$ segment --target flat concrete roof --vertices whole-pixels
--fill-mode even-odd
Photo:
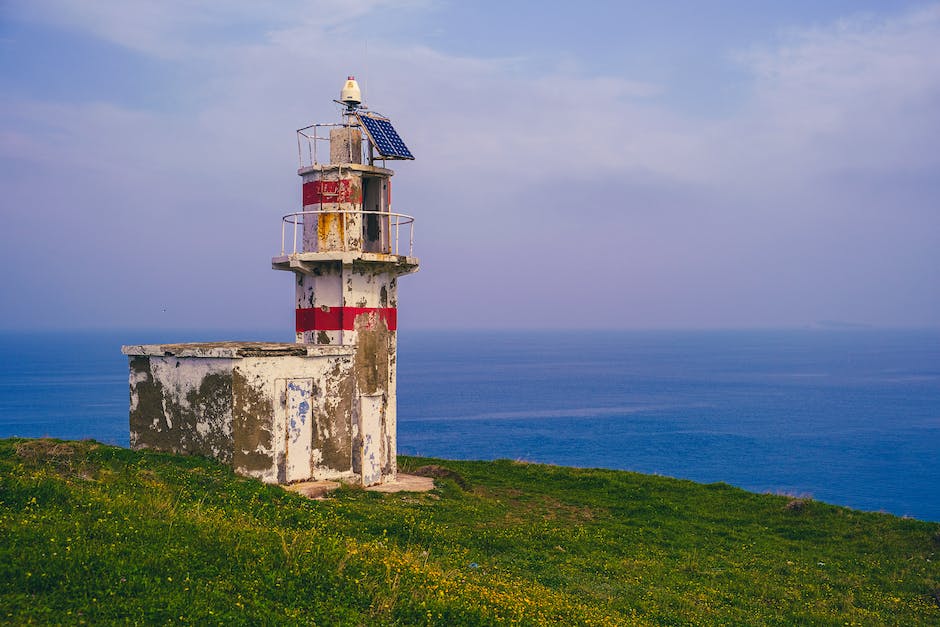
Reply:
[[[392,176],[395,172],[388,168],[373,165],[353,163],[341,163],[337,164],[331,163],[319,163],[302,167],[298,169],[298,174],[302,175],[313,172],[341,171],[345,170],[350,171],[356,171],[387,176]]]
[[[223,341],[219,342],[183,343],[128,345],[122,346],[122,353],[129,356],[149,356],[215,358],[275,357],[280,356],[312,356],[353,355],[353,347],[349,346],[303,344],[295,343],[253,342],[239,341]]]

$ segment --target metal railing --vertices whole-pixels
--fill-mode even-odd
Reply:
[[[326,251],[304,250],[304,223],[308,216],[313,216],[319,228],[319,217],[325,215],[340,215],[342,223],[342,251],[349,252],[348,223],[348,216],[360,216],[375,215],[387,225],[387,229],[381,238],[379,251],[366,251],[364,239],[360,237],[360,249],[364,252],[379,252],[387,254],[402,255],[402,242],[401,231],[403,226],[407,228],[408,247],[406,256],[413,256],[414,234],[414,218],[408,215],[392,212],[348,210],[311,210],[291,213],[283,216],[281,234],[281,256],[306,252],[324,252]],[[291,225],[291,253],[287,252],[288,225]],[[360,222],[365,226],[365,219]]]
[[[329,129],[340,127],[346,127],[346,124],[338,123],[318,123],[297,130],[297,141],[299,164],[301,168],[319,163],[318,154],[318,146],[320,142],[326,142],[326,148],[329,152]],[[324,129],[327,133],[325,136],[320,134]]]
[[[330,139],[329,132],[335,128],[359,128],[357,124],[341,123],[317,123],[297,130],[297,141],[299,165],[300,169],[321,164],[319,152],[321,143],[325,143],[326,156],[325,163],[330,164]],[[374,159],[369,141],[365,138],[357,149],[358,156],[351,154],[346,155],[347,163],[353,163],[372,164]],[[351,152],[354,147],[351,142],[348,147]]]

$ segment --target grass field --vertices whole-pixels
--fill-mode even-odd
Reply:
[[[399,458],[403,470],[434,463],[453,471],[430,493],[378,494],[344,486],[325,501],[315,501],[235,475],[212,461],[122,449],[89,442],[0,439],[0,620],[9,623],[65,624],[162,623],[290,625],[427,624],[712,624],[913,625],[940,624],[940,524],[851,510],[805,499],[749,493],[723,484],[708,485],[619,471],[578,469],[504,461],[470,462]]]

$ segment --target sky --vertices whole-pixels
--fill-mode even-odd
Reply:
[[[399,280],[400,328],[562,329],[940,327],[940,3],[849,0],[760,3],[740,1],[593,2],[310,0],[198,2],[170,0],[1,0],[0,13],[0,329],[170,328],[293,329],[293,276],[269,268],[279,250],[281,215],[301,209],[295,130],[314,122],[339,121],[338,95],[347,75],[356,75],[368,106],[390,116],[417,160],[395,163],[394,210],[414,216],[419,273]]]

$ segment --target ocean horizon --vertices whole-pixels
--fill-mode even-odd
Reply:
[[[398,369],[398,453],[456,459],[513,459],[570,466],[610,468],[671,476],[704,483],[723,482],[753,491],[791,494],[861,509],[940,522],[940,330],[809,329],[801,330],[683,331],[400,331]],[[138,330],[66,332],[0,332],[0,437],[90,438],[122,446],[128,446],[127,360],[119,351],[122,344],[222,340],[291,341],[290,333],[270,331]]]

